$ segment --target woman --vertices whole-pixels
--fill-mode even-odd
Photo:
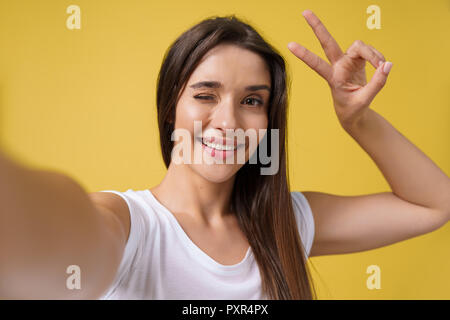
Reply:
[[[169,49],[164,59],[159,76],[157,92],[158,120],[162,153],[168,172],[160,184],[147,190],[121,192],[109,190],[89,194],[89,202],[71,187],[73,206],[79,202],[99,219],[71,225],[70,233],[85,232],[86,243],[76,245],[70,242],[71,236],[61,234],[60,238],[74,247],[82,270],[87,270],[85,289],[76,295],[63,290],[56,279],[46,292],[49,297],[58,293],[64,297],[90,297],[111,299],[313,299],[314,294],[306,264],[307,257],[322,255],[356,252],[380,247],[432,231],[446,224],[450,216],[450,180],[434,163],[390,125],[384,118],[369,108],[371,102],[384,85],[392,65],[373,47],[357,41],[344,53],[317,17],[308,9],[303,14],[322,45],[330,64],[295,42],[288,43],[289,50],[326,80],[331,90],[336,114],[342,127],[373,159],[392,188],[392,192],[348,197],[315,192],[291,192],[288,186],[286,148],[287,80],[284,60],[253,28],[233,16],[204,20],[181,35]],[[277,154],[276,172],[263,175],[261,169],[269,165],[258,159],[255,164],[248,160],[260,153],[263,142],[270,146],[272,163]],[[239,129],[254,131],[259,146],[252,145],[247,135],[243,140],[230,139],[228,133]],[[377,69],[370,82],[366,84],[365,67],[366,60]],[[181,144],[184,161],[174,163],[174,150]],[[195,153],[200,148],[202,160],[215,160],[211,163],[192,161]],[[178,140],[171,134],[177,130],[189,133]],[[238,150],[245,154],[245,162],[236,161]],[[217,161],[232,157],[233,162],[224,164]],[[88,222],[95,226],[87,230],[82,227]],[[201,121],[200,127],[195,128],[195,121]],[[97,263],[91,261],[98,253]]]

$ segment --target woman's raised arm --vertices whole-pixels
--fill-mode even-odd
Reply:
[[[288,46],[292,53],[299,58],[326,80],[330,87],[337,117],[344,130],[363,148],[376,164],[391,187],[392,192],[355,196],[341,196],[309,191],[303,192],[311,207],[314,215],[316,233],[310,256],[354,252],[372,249],[417,236],[434,230],[446,224],[450,218],[450,179],[437,165],[399,132],[385,119],[368,106],[385,84],[392,65],[379,51],[359,40],[355,41],[344,54],[341,49],[322,23],[311,11],[307,10],[303,14],[322,45],[330,64],[297,43],[291,42]],[[370,82],[366,83],[365,64],[367,60],[376,70]]]

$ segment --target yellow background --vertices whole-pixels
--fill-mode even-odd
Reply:
[[[81,183],[88,192],[110,189],[120,190],[149,188],[162,180],[165,170],[160,154],[156,116],[156,80],[164,52],[177,36],[202,19],[212,15],[236,14],[251,23],[286,59],[293,80],[289,119],[290,174],[292,190],[313,190],[344,195],[350,195],[390,191],[389,186],[371,159],[340,127],[334,112],[329,88],[323,79],[288,51],[287,42],[296,41],[325,58],[319,43],[300,12],[308,8],[316,13],[345,51],[355,39],[360,39],[380,50],[393,65],[388,81],[371,106],[429,156],[446,174],[450,175],[450,81],[449,68],[450,44],[448,35],[450,23],[450,0],[416,1],[246,1],[238,0],[216,1],[140,1],[120,0],[26,1],[0,0],[0,135],[3,148],[18,159],[33,166],[63,171]],[[382,248],[354,254],[315,257],[310,260],[318,272],[313,272],[320,299],[450,299],[450,223],[435,232]],[[366,268],[373,264],[381,267],[381,290],[369,290],[366,286]],[[67,8],[71,3],[81,7],[81,30],[66,29]],[[368,30],[366,7],[376,3],[381,9],[381,30]],[[368,65],[368,78],[373,75],[373,67]]]

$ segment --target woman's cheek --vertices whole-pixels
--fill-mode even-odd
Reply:
[[[268,124],[268,120],[266,115],[261,115],[259,116],[255,116],[247,118],[245,122],[245,128],[250,128],[256,131],[256,133],[258,137],[258,143],[261,141],[264,136],[264,131],[261,132],[261,134],[260,134],[260,130],[267,130]]]
[[[204,126],[208,116],[207,109],[194,103],[186,103],[188,102],[178,105],[177,112],[177,117],[179,121],[179,125],[176,127],[180,127],[188,129],[193,132],[194,128],[194,121],[202,121],[202,126]]]

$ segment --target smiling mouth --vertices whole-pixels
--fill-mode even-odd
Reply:
[[[241,143],[239,144],[235,142],[229,141],[231,140],[226,141],[222,138],[222,142],[229,142],[225,144],[217,142],[220,141],[220,138],[215,139],[214,137],[204,138],[199,137],[194,140],[200,143],[203,150],[208,153],[211,157],[224,160],[228,158],[232,157],[242,150],[245,145]]]
[[[238,148],[233,145],[225,145],[217,143],[210,142],[203,140],[202,139],[202,143],[207,146],[213,149],[220,151],[233,151],[237,149]]]
[[[245,145],[243,144],[239,144],[231,142],[232,143],[225,144],[221,143],[217,140],[220,140],[213,137],[211,138],[197,138],[196,140],[201,143],[202,143],[202,145],[215,150],[218,151],[235,151],[239,148]]]

